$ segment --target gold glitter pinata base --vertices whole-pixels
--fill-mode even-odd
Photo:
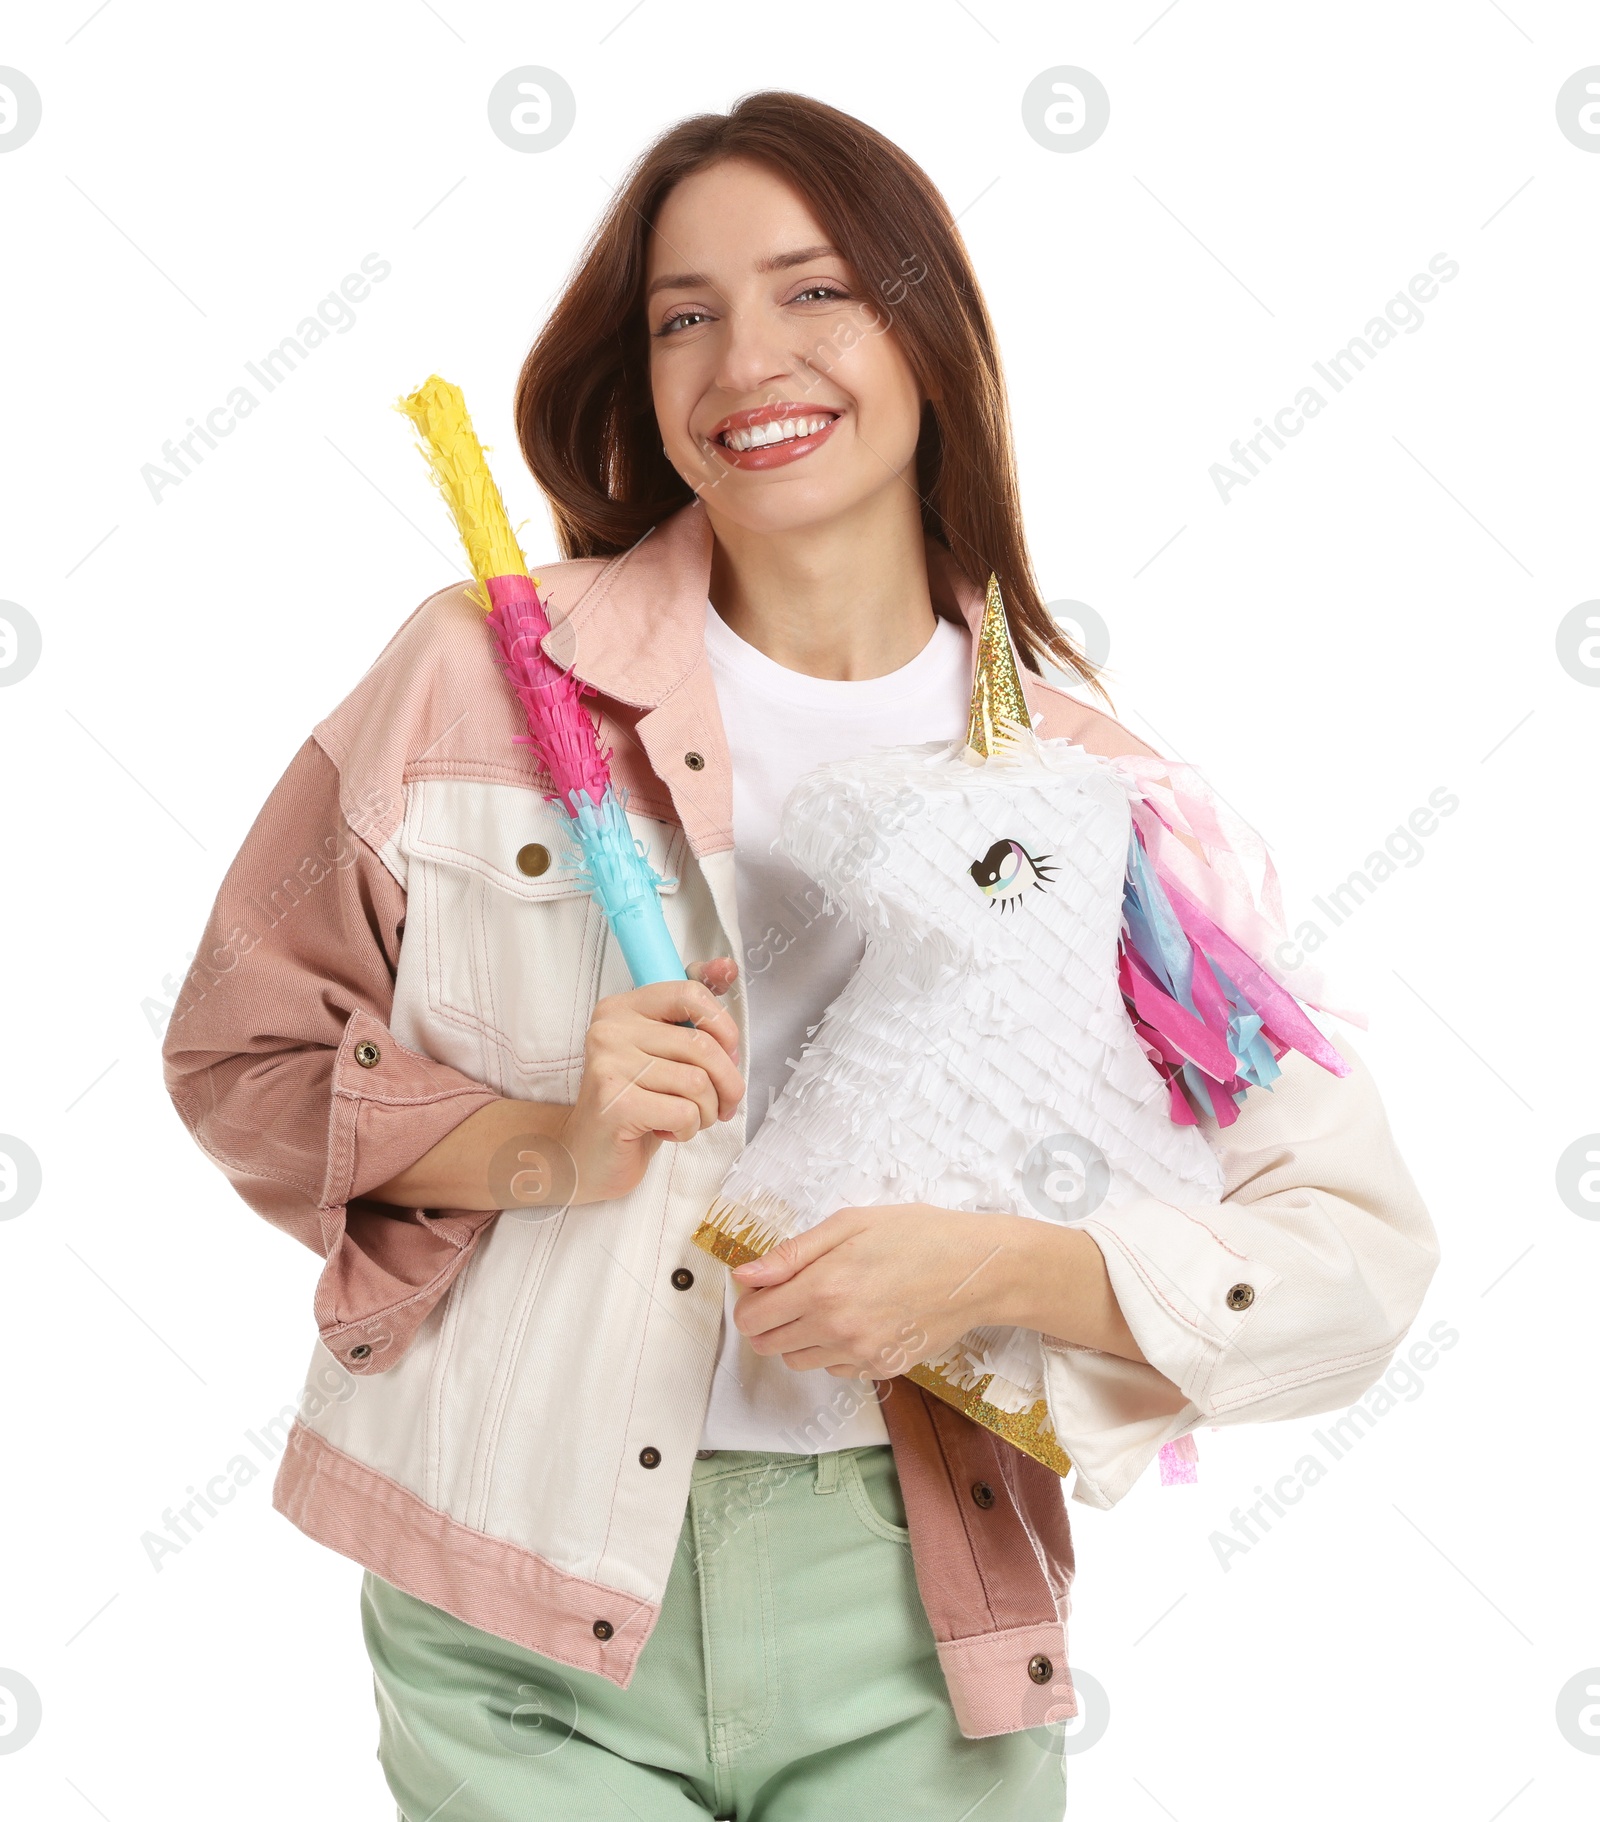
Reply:
[[[746,1210],[736,1204],[716,1203],[702,1221],[692,1237],[694,1243],[732,1268],[760,1257],[768,1249],[767,1245],[751,1243],[757,1238],[754,1224]]]
[[[1005,1412],[990,1404],[982,1395],[992,1376],[987,1376],[973,1388],[960,1388],[948,1382],[937,1369],[920,1364],[907,1370],[906,1376],[1042,1464],[1063,1479],[1072,1469],[1072,1461],[1057,1439],[1049,1421],[1047,1401],[1042,1398],[1022,1412]]]
[[[1047,1402],[1043,1397],[1023,1412],[1005,1412],[990,1404],[983,1395],[992,1376],[987,1376],[972,1388],[960,1388],[949,1381],[939,1369],[919,1364],[908,1369],[905,1376],[1063,1478],[1073,1469],[1071,1459],[1061,1446],[1049,1422]],[[761,1256],[777,1238],[772,1228],[741,1205],[717,1203],[692,1235],[695,1244],[731,1268]]]

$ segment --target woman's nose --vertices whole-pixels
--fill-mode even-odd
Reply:
[[[751,396],[792,383],[792,376],[805,366],[792,347],[793,329],[765,311],[733,310],[725,320],[724,340],[717,378],[719,386],[729,394]]]

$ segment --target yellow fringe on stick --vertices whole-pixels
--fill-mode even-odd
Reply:
[[[524,557],[458,387],[434,375],[394,407],[412,420],[422,439],[419,445],[459,530],[473,574],[483,592],[478,603],[486,613],[491,610],[485,585],[491,577],[528,574]]]

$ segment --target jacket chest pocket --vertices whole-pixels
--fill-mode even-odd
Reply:
[[[567,1093],[576,1084],[551,1082],[580,1064],[589,1020],[598,996],[627,985],[625,970],[619,982],[606,921],[587,890],[575,841],[562,810],[526,787],[462,780],[423,780],[410,786],[405,843],[408,862],[407,945],[421,943],[430,1015],[481,1039],[483,1081],[512,1096]],[[633,816],[631,823],[663,883],[663,895],[674,894],[685,843],[680,828]]]

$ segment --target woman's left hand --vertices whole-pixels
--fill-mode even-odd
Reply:
[[[891,1378],[936,1353],[976,1325],[1005,1320],[998,1310],[1005,1275],[999,1268],[1015,1215],[958,1212],[923,1204],[841,1209],[805,1233],[782,1241],[762,1257],[733,1269],[734,1282],[741,1287],[733,1319],[758,1354],[779,1354],[794,1371],[824,1368],[836,1376]]]

